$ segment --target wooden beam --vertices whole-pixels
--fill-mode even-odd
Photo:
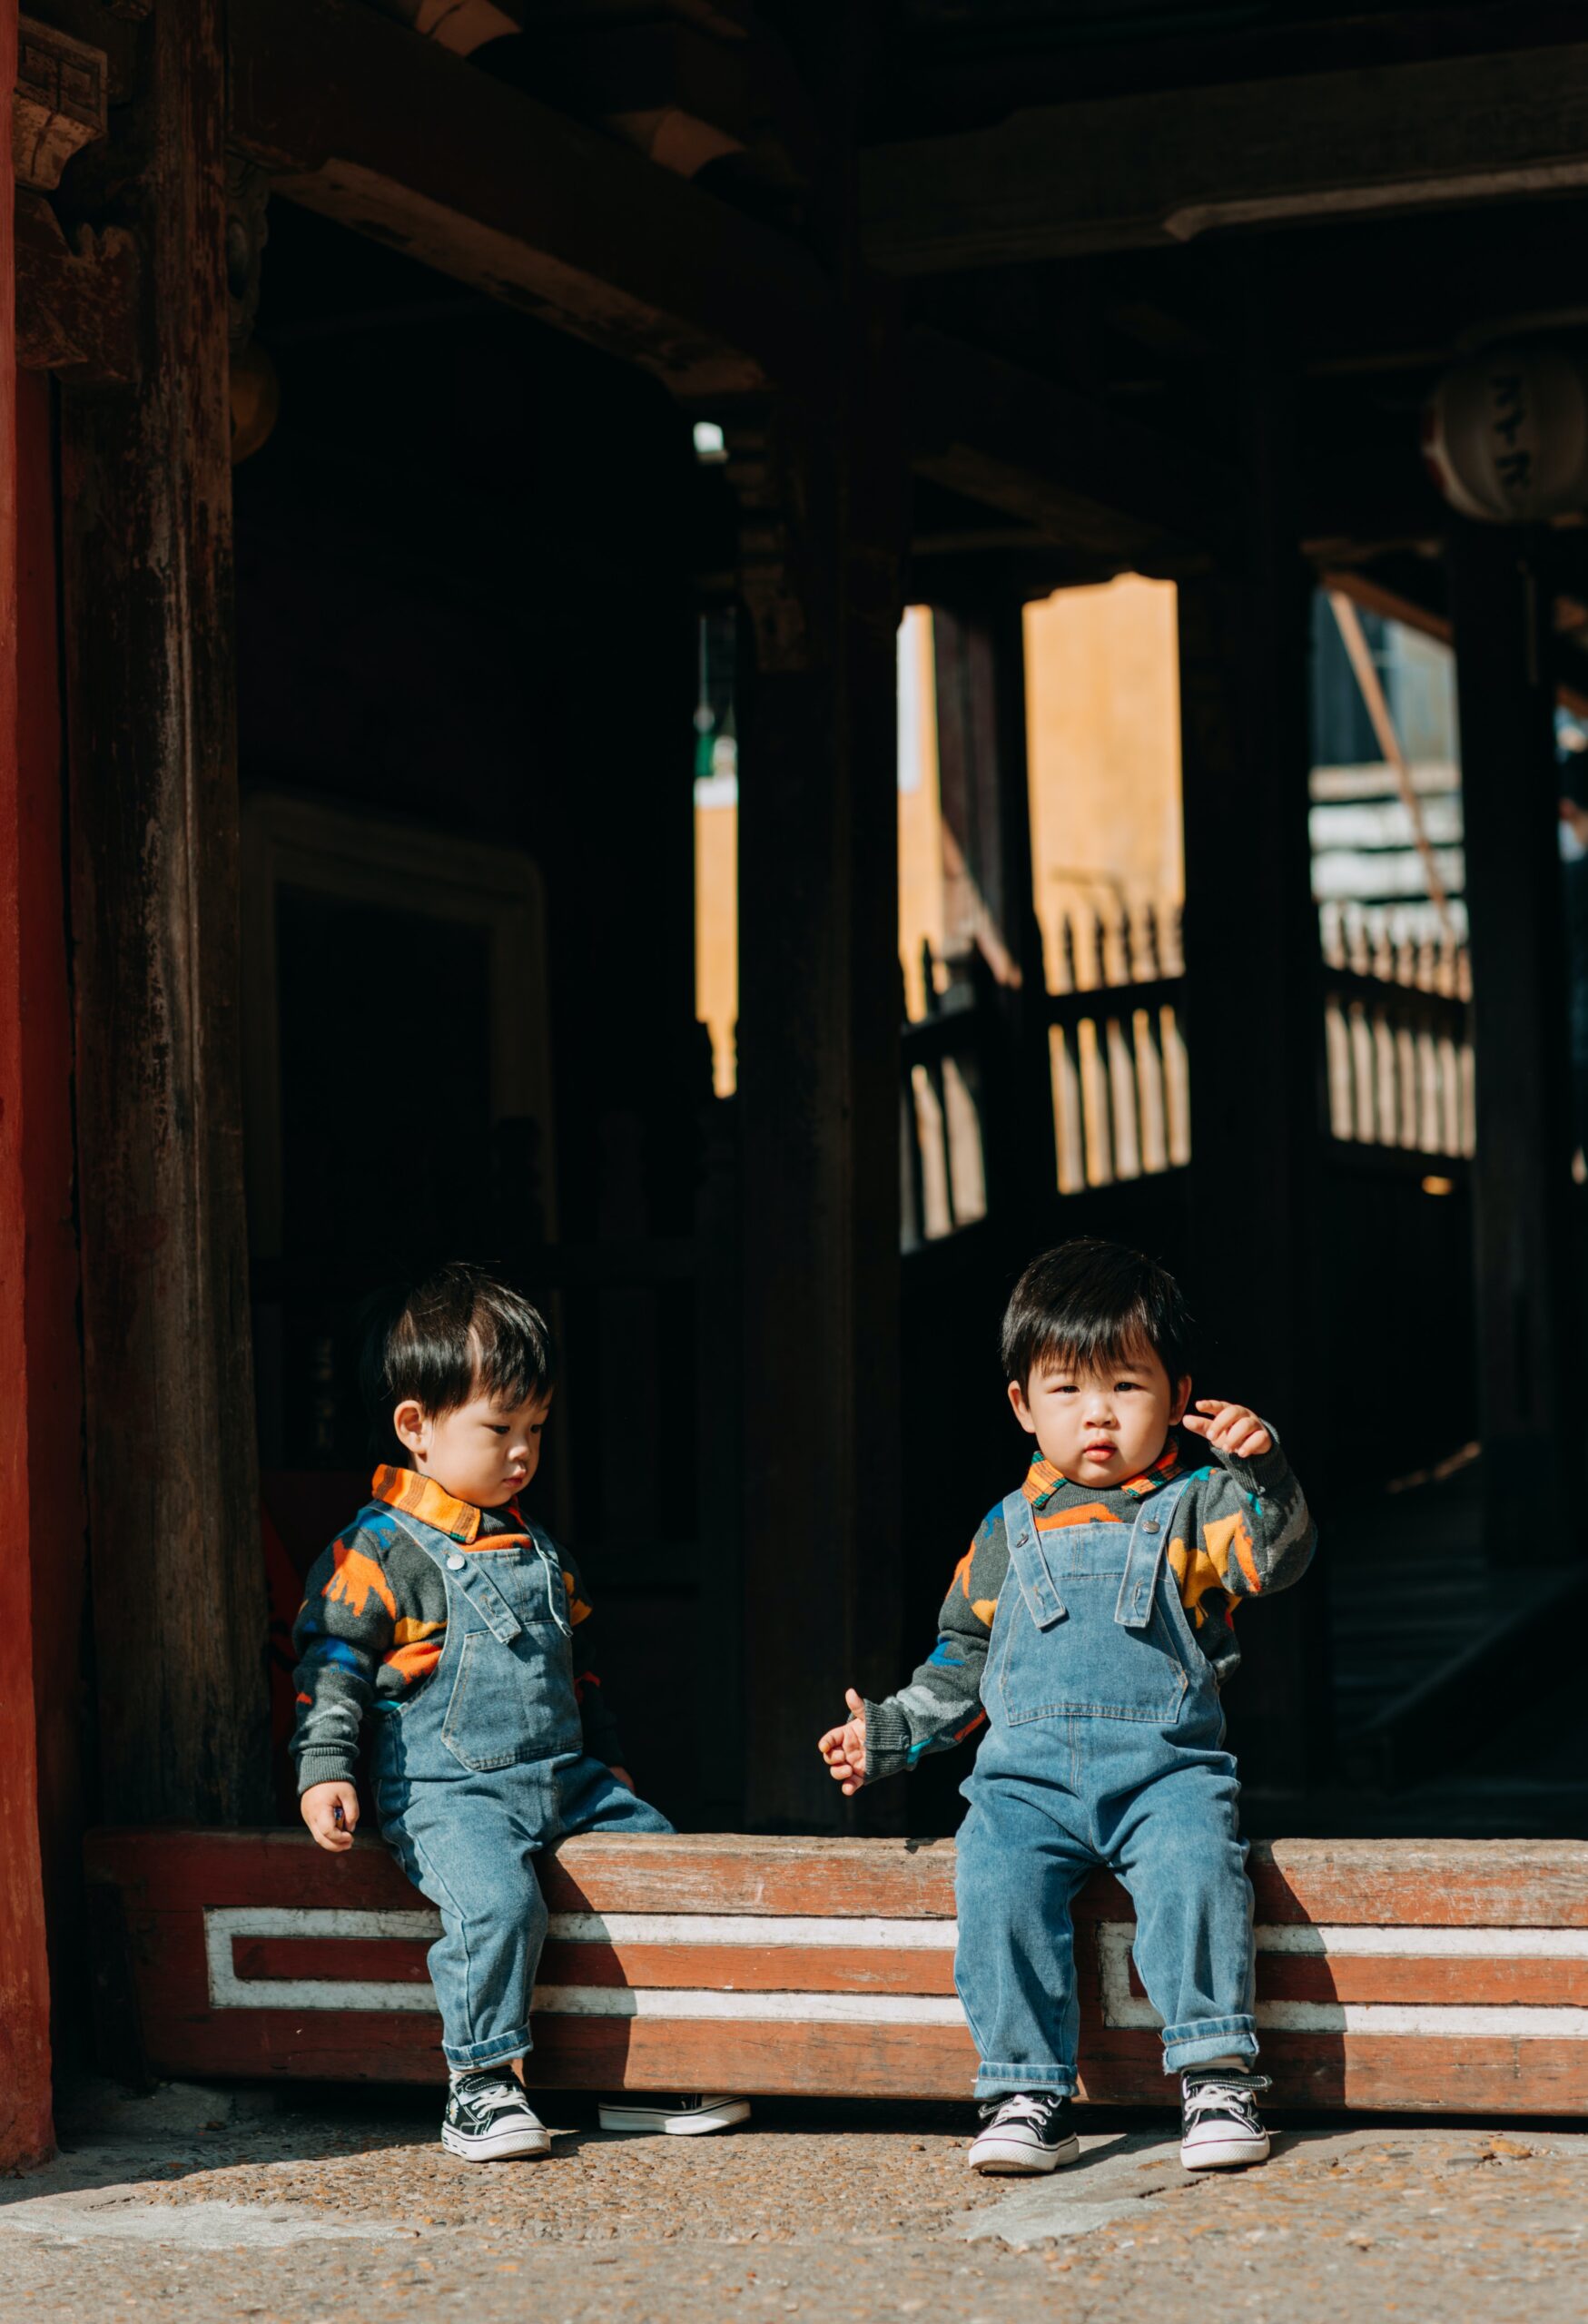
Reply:
[[[1459,708],[1477,1114],[1473,1177],[1479,1401],[1488,1544],[1496,1560],[1565,1558],[1581,1551],[1583,1527],[1574,1513],[1579,1322],[1567,1256],[1573,1246],[1565,948],[1557,831],[1559,793],[1545,542],[1515,528],[1454,521],[1448,554]]]
[[[1026,519],[1051,537],[1083,549],[1137,563],[1205,551],[1234,540],[1238,494],[1235,476],[1204,448],[1177,443],[1090,399],[928,328],[917,328],[906,340],[907,422],[912,464],[917,472],[966,497]]]
[[[263,1810],[270,1795],[263,1658],[264,1614],[243,1213],[238,1008],[238,863],[229,444],[224,65],[221,0],[188,0],[149,19],[144,95],[123,113],[112,157],[142,256],[143,370],[137,390],[61,390],[64,596],[65,611],[87,1470],[97,1657],[102,1799],[112,1815],[228,1820]]]
[[[863,237],[869,260],[891,272],[915,274],[1181,241],[1218,228],[1471,203],[1588,186],[1588,43],[1514,53],[1406,63],[1187,91],[1167,90],[1021,111],[983,130],[873,147],[863,160]]]
[[[808,347],[828,314],[829,295],[819,266],[804,248],[604,136],[556,113],[354,0],[234,0],[230,9],[232,143],[271,173],[277,192],[659,374],[676,392],[698,398],[742,392],[806,372]]]

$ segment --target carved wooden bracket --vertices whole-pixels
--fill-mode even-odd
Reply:
[[[17,185],[43,193],[54,190],[64,168],[77,150],[107,133],[106,57],[102,52],[24,15],[19,22],[17,76],[13,100],[13,153]]]
[[[19,23],[17,79],[13,97],[12,129],[15,180],[16,358],[23,368],[52,369],[80,384],[120,384],[136,378],[136,298],[139,257],[133,238],[123,229],[77,228],[69,241],[47,198],[75,153],[107,133],[107,60],[104,53],[25,15]]]
[[[18,190],[15,224],[16,360],[23,369],[48,369],[78,384],[128,384],[137,378],[137,300],[140,256],[133,237],[124,230],[80,227],[71,242],[42,194]]]

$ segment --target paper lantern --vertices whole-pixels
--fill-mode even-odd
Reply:
[[[1422,443],[1425,464],[1445,499],[1464,516],[1493,523],[1532,523],[1588,506],[1588,379],[1579,360],[1556,348],[1501,346],[1467,359],[1445,374],[1424,409]]]

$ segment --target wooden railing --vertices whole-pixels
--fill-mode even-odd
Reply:
[[[1184,970],[1179,908],[1148,908],[1130,916],[1064,916],[1057,930],[1054,990],[1045,995],[1058,1191],[1071,1195],[1186,1167],[1191,1157]],[[1390,911],[1327,903],[1320,909],[1321,985],[1329,1134],[1341,1142],[1462,1162],[1475,1151],[1475,1105],[1470,966],[1465,942],[1411,932]],[[923,948],[928,1015],[903,1027],[902,1101],[903,1248],[945,1237],[987,1215],[989,1167],[986,1096],[993,1077],[998,985],[981,954],[943,961]]]
[[[984,1129],[984,1050],[989,1018],[981,958],[962,979],[941,995],[935,980],[939,965],[927,945],[923,949],[928,1015],[903,1026],[901,1097],[902,1246],[907,1250],[944,1236],[985,1216],[987,1204]]]
[[[1062,917],[1057,929],[1056,990],[1045,995],[1058,1190],[1068,1194],[1182,1167],[1189,1158],[1189,1078],[1181,1018],[1183,977],[1179,911],[1149,907],[1134,915]],[[986,1215],[988,1174],[986,1098],[997,993],[992,973],[980,954],[946,961],[922,948],[928,1015],[903,1027],[902,1097],[902,1244],[907,1250],[953,1233]]]
[[[1140,913],[1080,923],[1066,913],[1059,929],[1058,990],[1049,995],[1050,1062],[1059,1189],[1066,1194],[1182,1167],[1190,1159],[1189,1078],[1182,1023],[1183,969],[1179,908],[1157,910],[1149,904]]]
[[[1475,1069],[1470,1022],[1472,986],[1468,950],[1454,934],[1435,942],[1398,929],[1391,911],[1325,904],[1320,918],[1329,1128],[1335,1138],[1352,1144],[1392,1147],[1448,1159],[1469,1158],[1475,1144]]]

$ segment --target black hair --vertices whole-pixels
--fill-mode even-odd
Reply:
[[[1052,1364],[1085,1369],[1126,1362],[1149,1347],[1159,1356],[1172,1385],[1191,1373],[1191,1317],[1179,1285],[1164,1267],[1138,1251],[1100,1238],[1085,1237],[1068,1241],[1031,1261],[1017,1282],[1004,1314],[1000,1344],[1004,1378],[1025,1388],[1034,1370]]]
[[[411,1397],[428,1415],[445,1414],[483,1393],[511,1407],[550,1393],[556,1379],[555,1352],[549,1329],[538,1310],[510,1286],[480,1266],[457,1261],[443,1265],[409,1290],[381,1295],[367,1312],[360,1367],[362,1389],[371,1425],[371,1451],[380,1459],[407,1460],[390,1423],[396,1406]]]

